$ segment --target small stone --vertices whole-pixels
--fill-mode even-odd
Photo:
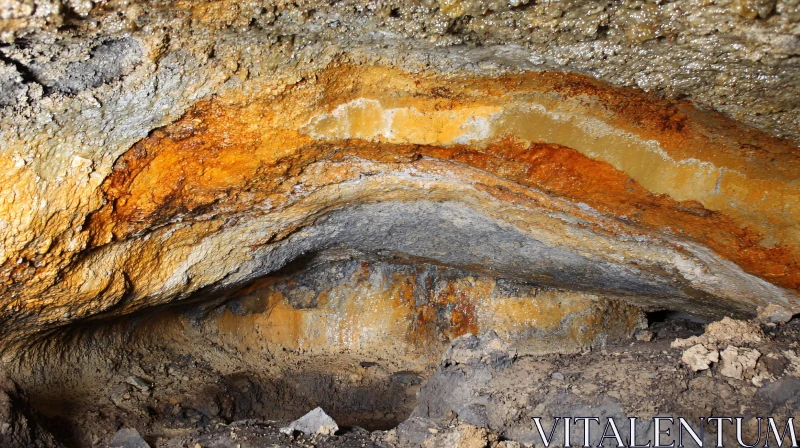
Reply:
[[[454,440],[452,444],[446,444],[443,446],[452,446],[460,448],[482,448],[490,446],[495,446],[498,442],[498,436],[494,433],[486,428],[476,426],[467,424],[461,424],[456,428]]]
[[[755,368],[761,353],[754,349],[741,348],[732,346],[728,346],[721,354],[720,373],[724,376],[741,380],[746,372],[748,377],[752,376],[752,372]]]
[[[500,448],[521,448],[522,446],[519,442],[513,441],[502,441],[498,443],[497,447]]]
[[[392,443],[396,443],[398,438],[397,435],[397,431],[396,429],[392,429],[387,432],[383,438],[384,441],[391,444]]]
[[[715,363],[719,361],[719,352],[716,350],[709,350],[701,344],[698,344],[686,350],[683,354],[681,359],[683,363],[690,367],[694,371],[706,370],[710,367],[711,363]]]
[[[329,416],[319,406],[302,417],[292,422],[286,427],[280,429],[280,432],[291,436],[295,431],[299,431],[308,435],[318,434],[327,435],[333,435],[339,428],[335,421]]]
[[[766,382],[770,381],[774,381],[775,379],[773,376],[768,373],[759,373],[753,377],[751,381],[754,386],[759,387],[763,387],[765,383]]]
[[[138,389],[142,392],[150,392],[151,385],[147,382],[141,378],[136,376],[130,376],[126,379],[126,383],[127,383],[133,386]]]
[[[761,343],[765,336],[763,332],[759,326],[752,322],[736,320],[726,317],[719,321],[710,323],[707,327],[703,335],[690,337],[685,339],[676,339],[671,344],[671,348],[684,348],[693,346],[698,344],[702,344],[710,348],[720,348],[726,344],[732,343],[745,344],[754,344]]]
[[[635,334],[635,337],[638,341],[649,342],[653,339],[654,335],[653,331],[647,330],[637,330]]]
[[[5,435],[9,428],[10,428],[10,424],[5,422],[4,421],[1,425],[0,423],[0,435]]]
[[[551,374],[551,379],[556,380],[563,380],[565,379],[564,375],[560,372],[555,372]]]
[[[136,429],[132,428],[123,428],[116,433],[109,443],[108,448],[150,448],[150,445],[144,440]]]
[[[756,1],[750,0],[740,0],[734,3],[734,10],[743,17],[747,19],[755,19],[758,15],[758,11],[755,6]]]
[[[432,434],[437,434],[439,431],[435,428],[428,428],[428,432]]]

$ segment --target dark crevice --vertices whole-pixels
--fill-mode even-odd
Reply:
[[[705,327],[709,322],[708,320],[685,312],[665,309],[645,313],[648,322],[649,328],[657,337],[667,339],[684,338],[703,334]]]
[[[22,78],[24,82],[29,84],[32,83],[41,84],[34,72],[31,69],[21,62],[15,59],[8,56],[2,51],[0,51],[0,61],[6,63],[15,67],[15,68]],[[44,89],[46,86],[42,85]]]
[[[685,312],[673,310],[660,310],[646,313],[647,319],[650,324],[679,320],[685,320],[701,324],[707,324],[708,320]]]

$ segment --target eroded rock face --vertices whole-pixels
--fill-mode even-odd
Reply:
[[[462,269],[481,269],[493,275],[555,287],[622,296],[639,305],[683,309],[708,316],[765,314],[784,321],[798,310],[797,147],[681,101],[659,99],[559,70],[591,70],[616,85],[637,85],[687,96],[734,115],[771,117],[752,121],[773,135],[791,135],[797,124],[794,59],[797,17],[790,4],[646,5],[499,5],[477,2],[361,7],[351,4],[247,7],[217,2],[172,3],[155,9],[148,4],[20,2],[4,6],[1,26],[4,40],[3,177],[2,332],[8,344],[71,322],[126,314],[139,309],[230,290],[284,266],[300,254],[336,248],[425,259]],[[762,56],[754,59],[735,52],[717,62],[742,102],[731,105],[706,84],[671,76],[671,58],[702,65],[698,54],[724,47],[724,38]],[[655,51],[662,81],[654,84],[632,75]],[[504,46],[492,54],[450,45],[467,42]],[[769,113],[750,113],[755,99],[773,105]],[[711,16],[726,20],[706,42]],[[75,27],[71,34],[56,32],[60,24]],[[526,23],[534,32],[524,37],[517,30]],[[435,35],[438,48],[418,39]],[[749,64],[766,78],[747,76]],[[375,46],[381,41],[392,47],[391,53]]]
[[[790,316],[798,309],[797,208],[787,207],[797,196],[795,177],[797,161],[793,147],[706,113],[613,88],[571,74],[537,73],[490,78],[410,74],[390,68],[334,65],[316,75],[316,80],[287,86],[277,96],[270,90],[251,91],[245,98],[241,89],[199,104],[182,119],[132,146],[104,180],[92,173],[95,185],[86,199],[99,204],[68,234],[53,235],[58,226],[51,220],[34,238],[50,247],[32,258],[7,256],[6,316],[7,340],[81,319],[112,316],[192,297],[216,295],[279,269],[303,253],[342,250],[419,259],[552,287],[616,295],[641,306],[681,309],[708,316],[749,315],[763,310],[775,316]],[[757,145],[766,158],[756,159],[741,149]],[[20,183],[31,169],[23,163],[16,174]],[[49,183],[28,177],[29,188],[41,188]],[[24,225],[5,228],[17,239]]]
[[[449,341],[465,334],[481,334],[487,331],[495,331],[523,352],[542,350],[552,351],[554,345],[569,349],[624,340],[636,330],[646,325],[646,319],[638,308],[605,297],[575,292],[532,288],[528,285],[432,265],[403,265],[381,262],[316,260],[310,266],[255,281],[233,296],[211,325],[239,335],[232,340],[246,341],[252,337],[251,347],[257,348],[255,340],[263,338],[274,344],[294,350],[335,353],[339,351],[356,350],[363,356],[382,356],[390,346],[403,353],[402,357],[417,358],[419,368],[435,363]]]
[[[60,368],[54,360],[63,355],[86,361],[86,371],[147,348],[152,368],[175,353],[208,363],[209,377],[229,379],[242,364],[258,372],[266,352],[275,378],[291,378],[306,353],[342,358],[339,367],[360,376],[378,354],[394,363],[368,380],[392,392],[403,362],[419,383],[454,337],[494,331],[521,353],[564,351],[618,342],[643,327],[645,311],[671,309],[711,319],[733,316],[785,323],[800,311],[800,153],[798,6],[794,0],[649,3],[452,1],[377,2],[69,1],[32,0],[0,3],[0,351],[27,368]],[[44,403],[71,386],[66,373],[51,380],[27,377],[28,386],[48,384],[36,398]],[[132,412],[124,387],[107,382],[114,405]],[[125,373],[124,378],[162,378],[168,368]],[[212,357],[200,343],[163,343],[195,339],[229,353]],[[365,415],[354,420],[396,422],[400,415]],[[222,403],[214,416],[235,417],[235,405]],[[407,396],[385,406],[411,411]],[[769,377],[744,366],[754,384]],[[728,351],[735,378],[739,352]],[[698,343],[706,355],[726,350]],[[342,385],[335,394],[357,396]]]

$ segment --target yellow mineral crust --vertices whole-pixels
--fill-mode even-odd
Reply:
[[[407,354],[416,354],[420,361],[435,362],[446,342],[467,333],[479,334],[491,329],[505,339],[520,346],[520,350],[554,350],[553,344],[561,348],[573,348],[627,336],[644,322],[641,312],[632,307],[617,303],[600,296],[563,291],[529,289],[520,293],[504,290],[494,279],[478,276],[457,276],[437,281],[435,287],[419,304],[415,288],[426,282],[427,269],[408,267],[387,273],[385,266],[362,262],[358,269],[317,294],[310,293],[316,306],[298,310],[275,285],[275,280],[252,284],[234,297],[244,309],[234,314],[229,306],[211,325],[237,344],[242,352],[264,343],[294,351],[322,353],[326,352],[379,353],[391,347]]]

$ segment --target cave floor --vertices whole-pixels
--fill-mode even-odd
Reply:
[[[444,356],[438,370],[394,373],[387,381],[371,381],[370,371],[380,371],[380,363],[363,363],[359,374],[339,360],[309,357],[319,372],[329,372],[328,377],[309,375],[309,370],[297,365],[294,381],[267,381],[255,371],[223,376],[208,365],[164,350],[152,350],[143,358],[133,354],[130,366],[121,364],[95,376],[92,384],[67,397],[43,394],[27,389],[33,407],[45,415],[50,430],[68,446],[106,446],[119,428],[136,428],[152,447],[171,447],[356,446],[468,446],[466,437],[479,446],[518,446],[533,443],[537,436],[531,419],[535,416],[577,415],[634,416],[644,419],[659,415],[681,416],[691,421],[707,415],[788,416],[800,406],[799,348],[800,326],[796,319],[784,325],[767,325],[761,341],[704,341],[722,350],[730,345],[754,347],[761,355],[757,369],[738,378],[728,376],[717,363],[707,370],[693,371],[682,359],[686,346],[675,346],[674,340],[703,334],[703,325],[689,320],[673,319],[653,323],[635,339],[574,353],[519,354],[499,342],[459,349],[460,337]],[[278,431],[283,425],[319,405],[334,417],[342,429],[335,436],[288,436]],[[359,389],[337,387],[346,382],[364,385]],[[466,433],[464,428],[490,428]],[[769,379],[759,384],[756,374]]]

